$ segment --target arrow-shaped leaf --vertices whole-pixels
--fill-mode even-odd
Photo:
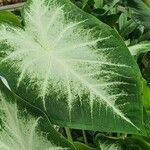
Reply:
[[[33,0],[28,2],[23,11],[23,15],[25,23],[24,30],[17,27],[6,24],[0,24],[0,53],[2,54],[0,64],[0,74],[5,77],[8,81],[12,90],[28,102],[46,112],[54,124],[76,128],[105,131],[110,131],[136,133],[142,128],[142,110],[140,74],[137,66],[125,45],[117,34],[110,28],[106,25],[100,22],[95,18],[83,12],[67,0]]]

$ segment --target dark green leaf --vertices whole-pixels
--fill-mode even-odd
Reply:
[[[150,28],[150,7],[145,2],[144,4],[144,0],[127,0],[128,4],[131,8],[133,11],[134,16],[135,20],[139,23],[141,23],[147,27]]]
[[[103,6],[103,0],[94,0],[95,4],[94,3],[95,8],[102,8]]]
[[[131,18],[130,20],[126,22],[127,23],[123,25],[125,26],[121,29],[123,30],[120,30],[120,33],[122,37],[128,38],[129,34],[131,33],[136,29],[137,25]]]
[[[137,137],[139,136],[135,137],[137,136],[133,137],[129,137],[125,139],[127,149],[126,147],[126,150],[149,150],[150,148],[150,144],[145,140],[141,137]]]
[[[82,143],[78,142],[74,142],[74,144],[77,149],[78,150],[96,150],[96,149],[88,146]]]

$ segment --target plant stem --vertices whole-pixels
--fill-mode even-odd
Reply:
[[[25,3],[23,2],[19,2],[21,3],[14,4],[3,6],[0,7],[0,11],[5,10],[9,10],[10,11],[21,8]]]
[[[132,15],[132,11],[130,7],[128,11],[128,15],[131,19]]]
[[[74,142],[73,141],[70,129],[69,128],[65,128],[66,136],[67,134],[67,138],[70,142]]]
[[[83,130],[82,130],[84,141],[86,145],[88,145],[88,141],[86,136],[86,132]]]

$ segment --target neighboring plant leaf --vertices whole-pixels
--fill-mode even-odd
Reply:
[[[148,50],[148,52],[144,54],[141,61],[143,68],[141,71],[142,71],[142,75],[145,80],[147,81],[147,84],[150,88],[150,53]]]
[[[5,24],[0,24],[0,53],[3,53],[0,62],[0,74],[7,79],[11,89],[18,95],[33,105],[44,111],[48,116],[51,122],[60,126],[65,126],[74,128],[114,132],[125,132],[138,134],[142,132],[143,128],[142,114],[143,110],[141,94],[142,88],[140,79],[141,75],[137,65],[131,55],[126,46],[120,37],[116,32],[106,25],[90,15],[85,13],[79,9],[68,0],[37,0],[33,0],[28,2],[24,9],[23,14],[25,25],[24,30],[16,27]]]
[[[127,23],[127,15],[124,13],[123,12],[120,16],[118,22],[119,20],[119,30],[122,30]]]
[[[39,110],[37,108],[30,105],[24,101],[16,95],[11,92],[2,82],[6,80],[0,80],[0,122],[1,129],[0,132],[0,149],[7,150],[55,150],[68,149],[75,150],[74,146],[69,142],[61,135],[57,132],[56,132],[47,118],[43,112],[43,115],[39,116]],[[24,105],[21,107],[17,107],[18,103],[22,103]],[[34,109],[34,115],[31,113]]]
[[[37,130],[36,132],[36,128],[38,128],[38,123],[40,120],[40,118],[34,119],[30,116],[29,115],[30,119],[26,121],[26,120],[23,115],[20,116],[16,113],[18,113],[16,106],[14,104],[10,104],[4,100],[2,98],[1,108],[3,109],[1,113],[5,113],[5,116],[6,118],[2,119],[2,126],[4,126],[4,128],[0,133],[0,149],[7,150],[42,150],[40,149],[47,150],[52,150],[50,149],[57,150],[55,149],[59,150],[64,149],[66,148],[61,148],[53,145],[46,139],[46,135],[44,138],[40,132],[39,134]],[[3,118],[4,116],[0,116]]]
[[[134,17],[137,22],[141,24],[141,23],[147,27],[150,28],[150,8],[145,2],[144,4],[144,0],[127,0],[128,5],[130,6],[133,11]]]
[[[148,41],[146,42],[142,42],[135,45],[131,46],[128,47],[131,54],[131,55],[136,56],[138,56],[143,53],[150,51],[150,42]]]
[[[97,149],[100,150],[122,150],[124,145],[124,143],[122,139],[119,139],[115,138],[117,139],[110,138],[101,134],[98,134],[96,137]]]
[[[82,9],[86,6],[89,0],[82,0],[82,5],[83,3],[82,8]]]
[[[96,149],[88,146],[82,143],[78,142],[74,142],[74,144],[77,149],[78,150],[96,150]]]
[[[150,113],[150,88],[147,84],[147,81],[143,79],[143,99],[144,103],[143,103],[146,109],[146,111],[149,111]]]
[[[103,5],[104,1],[102,0],[94,0],[95,5],[94,3],[95,8],[103,8]]]
[[[150,30],[147,30],[144,34],[143,33],[139,39],[139,41],[146,41],[150,40]]]
[[[148,142],[143,138],[145,137],[136,136],[132,136],[134,137],[127,137],[125,140],[125,141],[127,148],[125,149],[130,150],[149,150],[150,149],[150,145],[149,142]]]
[[[143,0],[146,4],[150,7],[150,0]]]
[[[106,13],[108,13],[108,12],[113,10],[113,6],[114,8],[115,6],[119,1],[120,0],[112,0],[109,5],[110,6],[105,5],[104,7],[106,10],[105,14]],[[109,2],[108,1],[108,3],[109,3]]]
[[[22,27],[21,20],[20,18],[11,12],[7,11],[3,11],[1,12],[0,13],[0,22],[4,22],[15,25],[21,27]]]
[[[120,30],[120,35],[125,38],[128,38],[129,34],[133,32],[136,28],[137,27],[137,23],[135,23],[131,18],[130,20],[126,22],[127,23],[123,25],[125,26]]]
[[[101,17],[100,18],[101,21],[107,24],[111,27],[114,28],[116,25],[117,20],[118,22],[119,16],[118,14],[112,14],[110,15],[105,15]]]

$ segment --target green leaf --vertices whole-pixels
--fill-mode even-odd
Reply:
[[[150,8],[147,4],[150,4],[148,3],[146,4],[145,2],[144,4],[144,0],[134,0],[130,1],[132,0],[127,0],[128,5],[130,6],[133,11],[133,14],[136,21],[141,24],[141,23],[147,27],[150,28]]]
[[[146,41],[150,39],[150,30],[147,29],[145,33],[143,33],[139,39],[139,41]]]
[[[118,21],[119,17],[119,15],[117,14],[113,14],[109,15],[105,16],[105,15],[100,18],[100,20],[107,24],[113,28],[116,26],[116,22]]]
[[[133,149],[138,150],[149,150],[150,148],[150,143],[149,143],[145,140],[143,140],[145,139],[139,136],[132,136],[134,137],[129,137],[125,139],[126,144],[127,146],[127,150],[135,150]]]
[[[117,139],[109,137],[108,137],[102,134],[98,134],[96,137],[97,149],[100,150],[122,150],[123,149],[123,145],[124,145],[123,139],[119,139],[115,138]]]
[[[94,0],[95,4],[94,3],[95,8],[102,8],[103,6],[103,2],[104,4],[103,0]]]
[[[27,150],[25,149],[32,150],[39,150],[44,149],[42,150],[59,149],[64,149],[66,148],[61,148],[51,144],[46,138],[46,136],[42,136],[42,133],[38,133],[40,132],[38,130],[37,132],[38,124],[41,118],[39,118],[35,119],[28,115],[29,119],[24,118],[25,116],[21,114],[18,114],[18,111],[15,104],[13,104],[7,103],[2,97],[1,107],[2,109],[1,110],[4,115],[4,116],[1,115],[2,121],[2,126],[4,126],[1,132],[0,133],[0,149],[11,150]],[[5,115],[6,118],[4,118]]]
[[[119,18],[119,29],[122,30],[127,23],[127,17],[125,13],[122,13]]]
[[[105,131],[110,132],[125,132],[138,134],[142,132],[142,117],[143,109],[141,95],[141,75],[138,67],[120,36],[116,32],[106,25],[90,15],[85,13],[79,9],[68,0],[55,1],[49,0],[32,0],[24,7],[23,14],[25,25],[24,30],[16,27],[5,24],[0,24],[0,53],[2,53],[0,64],[0,74],[8,80],[11,90],[31,104],[44,111],[48,116],[52,123],[60,126],[64,126],[81,129]]]
[[[146,108],[146,109],[150,111],[150,87],[148,87],[146,80],[143,79],[143,95],[144,105]]]
[[[137,57],[142,53],[144,53],[150,51],[150,42],[148,41],[144,41],[146,42],[142,42],[128,47],[129,49],[129,50],[133,56],[137,56]]]
[[[89,0],[82,0],[82,6],[83,4],[82,9],[87,5],[87,4]]]
[[[127,23],[123,25],[125,26],[120,30],[120,35],[123,37],[128,38],[129,34],[131,33],[136,29],[137,25],[131,18],[130,20],[126,22]]]
[[[99,133],[96,137],[96,142],[98,147],[96,147],[100,150],[125,150],[123,149],[128,150],[148,150],[150,149],[150,145],[148,141],[149,140],[144,139],[144,137],[138,136],[134,136],[134,135],[130,137],[122,138],[124,137],[111,137],[100,134]]]
[[[112,0],[109,5],[110,6],[105,5],[104,7],[106,10],[105,14],[106,13],[108,13],[110,11],[114,11],[113,8],[114,7],[116,6],[115,5],[120,1],[118,0]],[[109,2],[108,1],[108,3],[109,3]],[[116,8],[114,8],[114,9],[115,9]]]
[[[143,102],[145,109],[146,113],[147,111],[147,116],[145,115],[147,118],[148,116],[150,121],[150,87],[148,87],[147,82],[147,81],[143,79]],[[150,134],[150,128],[148,132],[149,132],[149,136]],[[149,123],[148,126],[150,126],[150,122],[147,123]]]
[[[148,0],[142,0],[147,4],[150,8],[150,1]]]
[[[31,105],[30,105],[13,93],[3,84],[5,83],[8,87],[8,85],[5,79],[1,80],[0,81],[0,124],[1,128],[0,133],[0,149],[7,150],[42,150],[40,149],[47,150],[53,149],[56,150],[63,150],[69,149],[73,150],[75,149],[73,145],[67,141],[64,137],[54,130],[54,129],[44,113],[43,112],[41,116],[38,115],[41,110],[39,110]],[[18,103],[23,103],[22,107],[17,107]],[[30,111],[33,111],[37,113],[32,116]]]
[[[78,142],[74,142],[74,144],[77,149],[78,150],[96,150],[96,149],[88,146],[82,143]]]
[[[21,23],[21,19],[17,16],[11,12],[7,11],[4,11],[0,12],[0,22],[4,22],[15,25],[21,27],[22,27]]]

